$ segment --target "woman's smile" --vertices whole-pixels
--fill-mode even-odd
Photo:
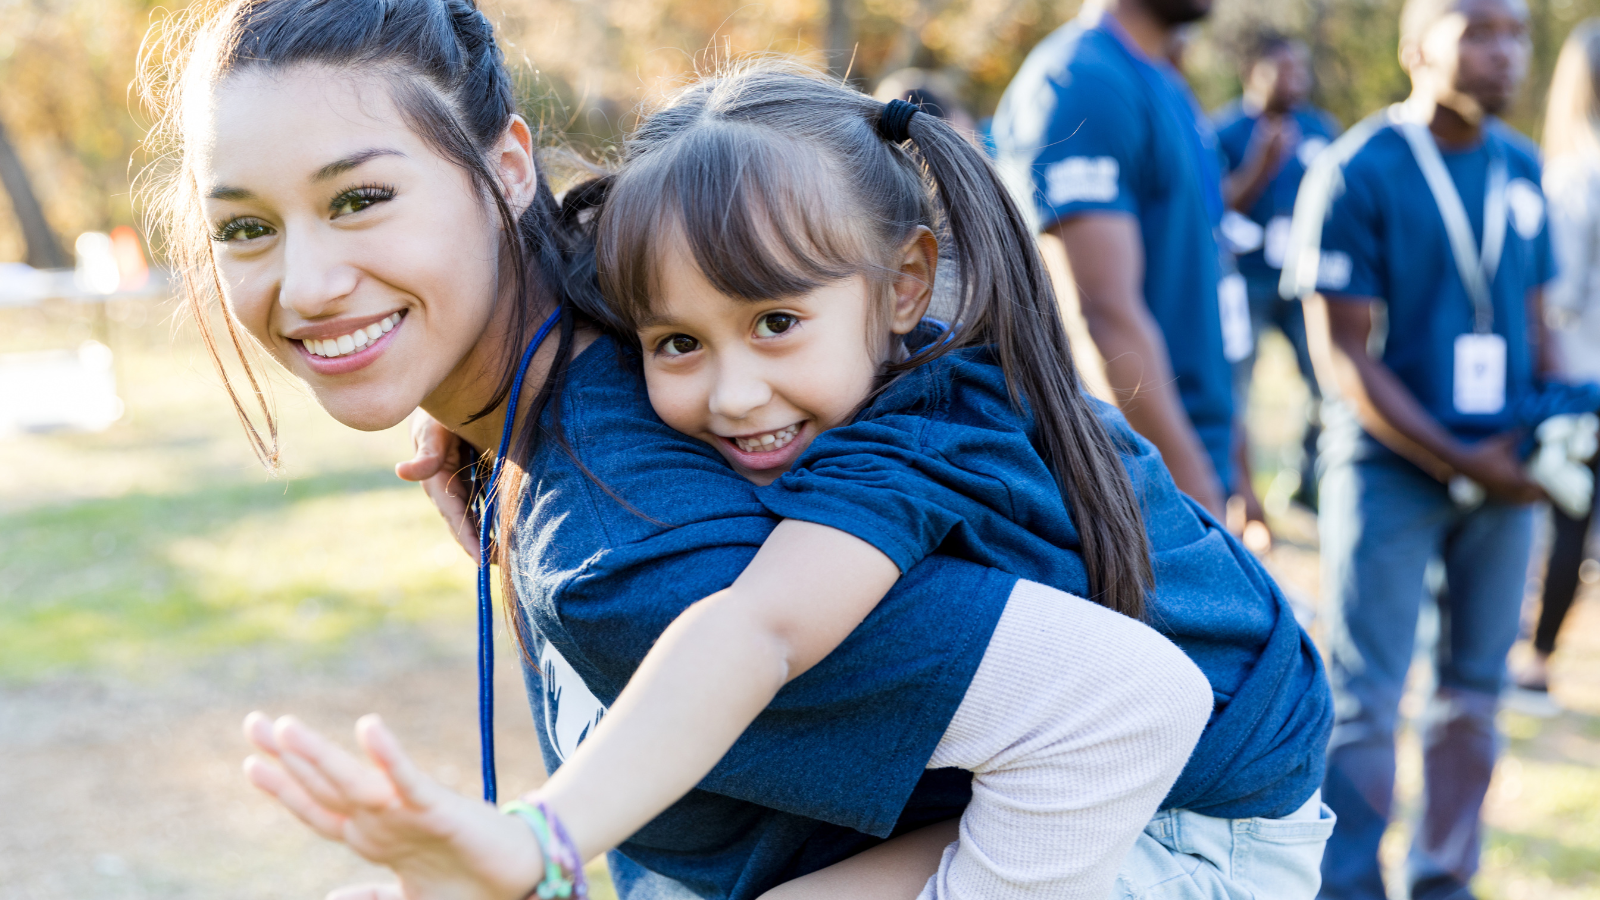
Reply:
[[[320,375],[338,375],[359,370],[374,362],[387,348],[406,317],[407,310],[401,310],[376,318],[339,320],[300,330],[299,334],[290,338],[300,349],[302,358],[313,372]]]

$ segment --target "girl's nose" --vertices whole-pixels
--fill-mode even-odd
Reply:
[[[298,235],[286,228],[278,304],[308,319],[340,313],[339,301],[353,292],[358,282],[358,270],[339,255],[337,242],[301,230]]]
[[[719,367],[716,383],[709,399],[710,411],[715,415],[732,420],[739,420],[747,417],[771,401],[772,391],[766,379],[760,376],[759,368],[748,361],[728,361]]]

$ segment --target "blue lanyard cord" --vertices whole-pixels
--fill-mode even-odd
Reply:
[[[481,766],[484,799],[492,804],[498,800],[494,741],[494,698],[493,675],[494,662],[493,625],[489,551],[498,507],[497,491],[503,464],[508,452],[523,382],[533,356],[560,317],[561,312],[558,308],[541,326],[522,355],[509,391],[503,428],[487,487],[480,492],[478,591],[478,625],[479,711]]]
[[[1200,124],[1201,118],[1192,94],[1188,92],[1137,49],[1131,38],[1112,15],[1104,14],[1100,23],[1152,89],[1177,120],[1180,130],[1187,137],[1206,209],[1214,228],[1220,223],[1225,211],[1221,191],[1221,167],[1214,148],[1207,148],[1201,137]],[[1186,124],[1180,110],[1187,111],[1190,121]]]

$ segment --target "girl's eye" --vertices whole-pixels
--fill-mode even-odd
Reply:
[[[392,199],[396,193],[393,188],[386,186],[365,186],[352,189],[337,196],[330,202],[330,211],[335,218],[356,213],[372,205]]]
[[[675,334],[662,339],[657,345],[657,353],[666,356],[678,356],[685,355],[699,349],[699,342],[694,338],[681,334]]]
[[[219,242],[248,241],[273,234],[272,228],[260,220],[253,218],[236,218],[222,224],[212,235],[213,240]]]
[[[772,337],[787,332],[798,322],[798,318],[792,314],[782,313],[768,313],[758,319],[755,330],[758,337]]]

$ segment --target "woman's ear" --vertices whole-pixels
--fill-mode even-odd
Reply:
[[[929,228],[920,225],[904,246],[893,285],[893,305],[890,318],[890,329],[895,334],[904,335],[914,330],[925,315],[931,302],[939,258],[937,239]]]
[[[519,115],[513,115],[490,159],[512,211],[519,217],[532,201],[536,193],[539,175],[534,154],[532,134],[525,120]]]

